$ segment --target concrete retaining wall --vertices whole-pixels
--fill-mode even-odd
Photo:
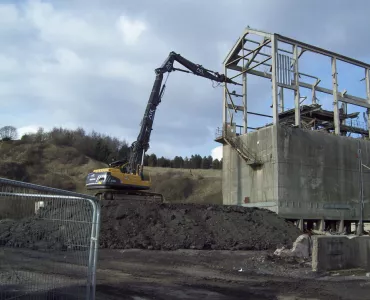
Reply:
[[[359,268],[370,270],[370,236],[365,236],[349,238],[348,236],[314,236],[313,239],[312,264],[312,271],[326,271]]]
[[[223,204],[228,205],[259,206],[275,211],[277,210],[277,181],[274,176],[276,172],[276,146],[275,139],[276,135],[274,127],[269,127],[239,137],[249,150],[257,154],[264,162],[263,166],[254,169],[245,162],[230,146],[226,145],[223,148],[223,164],[222,177]]]
[[[262,167],[254,169],[250,166],[229,146],[223,146],[223,203],[230,205],[256,206],[271,209],[287,219],[345,220],[354,221],[359,220],[360,213],[359,192],[359,177],[357,153],[358,145],[358,140],[319,132],[273,125],[239,137],[251,151],[257,153],[264,163]],[[370,173],[366,170],[364,174],[364,199],[365,203],[364,220],[370,222],[370,184]],[[360,140],[363,157],[363,163],[370,165],[370,141]]]
[[[278,172],[277,176],[279,184],[278,198],[279,202],[279,214],[289,218],[301,218],[306,219],[316,215],[318,219],[323,218],[327,220],[358,220],[360,215],[359,194],[359,165],[357,156],[358,146],[358,140],[319,132],[278,126],[277,130]],[[370,141],[360,140],[363,157],[364,164],[370,163]],[[370,172],[364,172],[364,189],[365,203],[370,200],[370,185],[366,184],[370,179]],[[365,205],[364,218],[370,220],[370,205]]]

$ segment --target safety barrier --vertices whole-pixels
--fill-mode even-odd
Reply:
[[[0,177],[0,300],[25,299],[95,299],[96,269],[100,215],[100,207],[96,198],[82,194],[6,179]]]

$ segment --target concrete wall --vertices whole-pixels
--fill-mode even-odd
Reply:
[[[284,217],[295,219],[358,220],[360,208],[359,203],[359,177],[357,153],[358,145],[358,140],[329,134],[295,128],[289,128],[278,126],[272,126],[240,136],[247,147],[261,157],[264,163],[262,167],[255,169],[245,163],[234,150],[227,146],[223,146],[223,204],[265,207],[277,212]],[[364,219],[370,222],[370,171],[364,168],[364,195],[365,204]],[[361,141],[364,164],[370,165],[370,141]],[[249,197],[249,203],[245,203],[245,197]]]
[[[358,140],[329,134],[292,128],[277,127],[278,173],[279,188],[278,192],[279,206],[279,214],[289,218],[308,218],[315,214],[320,218],[339,220],[359,220],[359,166],[357,157],[358,145]],[[360,141],[363,155],[363,163],[370,164],[370,141]],[[370,201],[370,173],[364,170],[364,188],[365,202]],[[370,220],[370,207],[367,203],[365,207],[365,219]]]
[[[370,236],[364,236],[350,238],[346,236],[314,236],[313,239],[312,264],[312,271],[326,271],[359,268],[370,270]]]
[[[277,207],[277,181],[274,175],[276,172],[276,134],[274,127],[269,127],[239,137],[247,148],[258,155],[264,162],[263,166],[254,169],[250,166],[228,145],[223,147],[223,203],[229,205],[259,206],[266,207],[272,210],[276,211]]]

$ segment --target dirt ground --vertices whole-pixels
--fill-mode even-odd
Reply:
[[[282,261],[270,258],[271,251],[178,250],[174,251],[136,250],[118,250],[104,249],[99,252],[99,258],[97,276],[97,299],[112,300],[120,299],[137,300],[156,299],[160,300],[187,299],[210,299],[214,300],[261,299],[294,300],[339,299],[367,299],[370,294],[370,278],[363,276],[331,276],[327,274],[317,274],[312,272],[308,262]],[[35,288],[33,280],[44,276],[45,282],[51,285],[60,285],[59,289],[49,292],[49,298],[38,292],[34,292],[32,297],[28,295],[21,299],[77,299],[76,292],[80,291],[81,300],[84,290],[76,279],[84,273],[79,273],[80,267],[71,264],[78,261],[80,256],[72,252],[61,252],[52,256],[36,251],[25,249],[13,249],[5,255],[3,249],[0,253],[0,282],[4,284],[7,278],[11,284],[18,281],[23,276],[28,277],[28,288]],[[6,290],[14,290],[14,286],[1,286],[0,299],[6,299],[12,294],[6,294]],[[12,277],[4,268],[11,265],[13,273]],[[20,260],[22,264],[22,271],[16,269]],[[49,272],[54,272],[54,281],[50,280]],[[41,264],[41,258],[44,262],[48,255],[48,261]]]

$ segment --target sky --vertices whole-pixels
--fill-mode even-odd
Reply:
[[[7,1],[1,0],[0,5],[0,95],[1,99],[0,126],[12,125],[18,128],[20,135],[42,127],[48,130],[55,126],[69,128],[83,127],[87,131],[93,130],[133,142],[136,138],[155,77],[154,69],[160,66],[172,50],[193,62],[222,73],[222,63],[228,52],[247,26],[269,32],[274,32],[365,61],[370,63],[370,37],[368,33],[370,2],[366,0],[325,2],[317,0],[306,1],[282,0],[278,1],[218,0],[138,0],[134,1],[120,0]],[[193,154],[222,156],[222,150],[214,140],[216,128],[222,125],[222,87],[214,88],[210,80],[181,72],[173,72],[169,77],[165,94],[156,112],[149,153],[171,157],[176,155],[187,156]],[[270,85],[261,85],[257,79],[249,108],[257,112],[270,113]],[[343,65],[339,71],[352,81],[344,87],[353,95],[364,82],[359,82],[361,75]],[[307,59],[303,66],[319,75],[326,70],[319,61],[314,65]],[[320,99],[330,104],[331,100],[322,95]]]

